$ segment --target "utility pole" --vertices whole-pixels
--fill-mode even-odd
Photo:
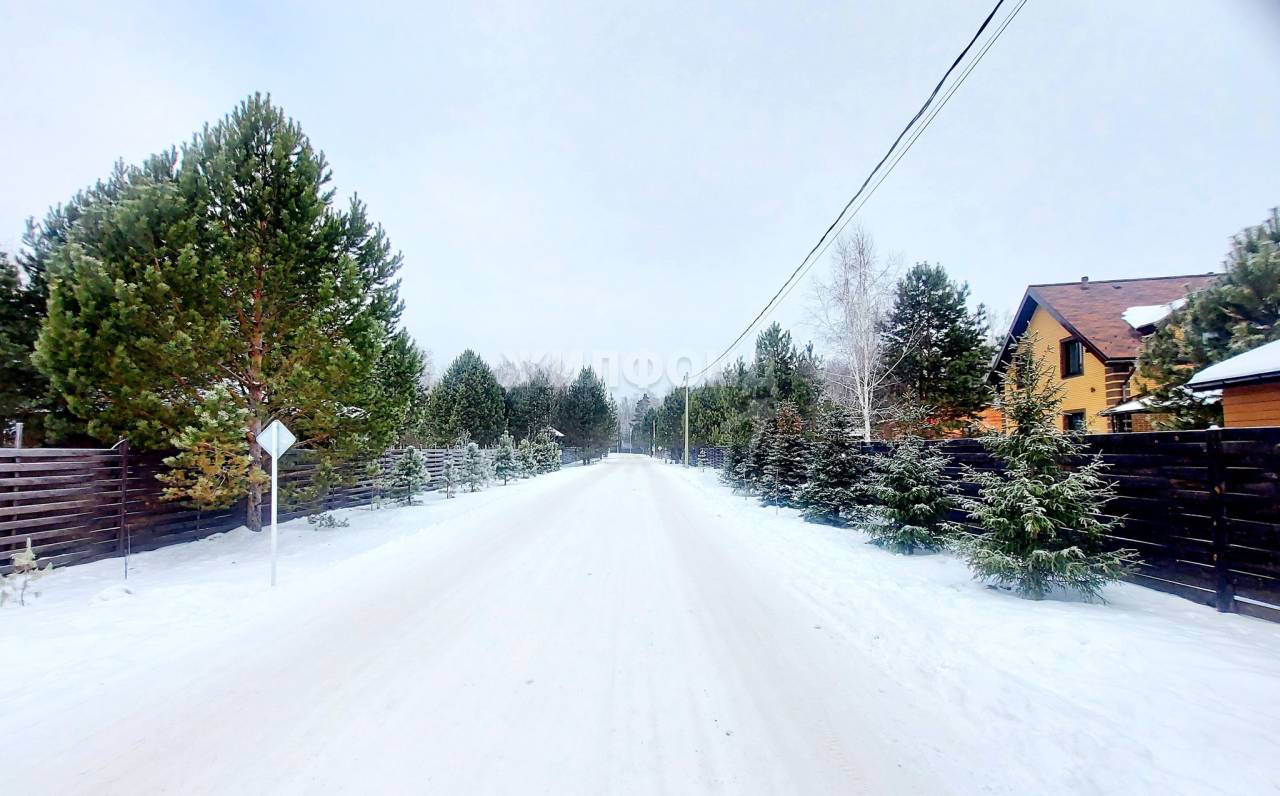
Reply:
[[[656,432],[656,412],[653,423],[653,427],[651,441],[651,455],[656,458],[657,453]]]
[[[689,467],[689,393],[688,374],[685,375],[685,401],[684,424],[684,439],[683,462],[685,467]]]

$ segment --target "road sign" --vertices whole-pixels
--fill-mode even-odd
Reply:
[[[272,421],[257,438],[260,446],[272,457],[271,484],[271,586],[276,586],[278,538],[278,481],[279,459],[296,442],[296,438],[285,425],[277,419]]]
[[[274,459],[280,458],[297,440],[293,433],[282,423],[278,420],[273,420],[258,436],[259,445]]]

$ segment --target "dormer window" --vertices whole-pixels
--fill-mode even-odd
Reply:
[[[1083,343],[1077,339],[1069,339],[1060,342],[1061,370],[1063,378],[1078,376],[1082,375],[1084,370],[1084,352]]]

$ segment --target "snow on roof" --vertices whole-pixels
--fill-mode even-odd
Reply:
[[[1197,373],[1188,381],[1187,386],[1197,389],[1217,387],[1232,383],[1258,381],[1273,378],[1280,380],[1280,339],[1264,345],[1210,366]]]
[[[1165,304],[1143,305],[1133,306],[1126,309],[1121,315],[1122,319],[1135,330],[1154,325],[1165,318],[1175,310],[1180,308],[1186,304],[1186,299],[1182,298]]]
[[[1152,411],[1152,405],[1155,401],[1155,395],[1147,394],[1097,413],[1102,416],[1142,413]],[[1206,404],[1214,404],[1221,401],[1221,390],[1195,391],[1194,395]]]

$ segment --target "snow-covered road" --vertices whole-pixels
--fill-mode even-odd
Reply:
[[[615,457],[603,463],[424,507],[348,512],[354,527],[324,532],[358,540],[362,523],[412,529],[323,566],[284,559],[281,589],[263,590],[260,577],[184,587],[168,566],[148,594],[145,560],[127,596],[95,601],[93,573],[45,584],[47,605],[0,615],[9,694],[0,696],[0,737],[8,754],[2,789],[14,793],[810,793],[1253,792],[1277,787],[1275,714],[1280,705],[1280,629],[1124,585],[1110,607],[1028,602],[982,590],[945,555],[904,560],[863,544],[852,532],[821,528],[733,497],[706,475],[636,457]],[[208,593],[229,595],[211,609]]]

